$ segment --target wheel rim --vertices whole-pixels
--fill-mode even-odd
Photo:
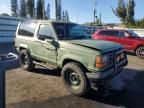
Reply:
[[[65,77],[66,82],[68,86],[74,89],[80,88],[79,87],[81,83],[81,80],[79,74],[78,73],[71,70],[70,70],[66,72]]]
[[[21,57],[21,64],[25,66],[26,65],[28,64],[28,57],[24,54],[22,54]]]
[[[140,47],[136,52],[136,56],[137,55],[140,57],[144,57],[144,47]]]

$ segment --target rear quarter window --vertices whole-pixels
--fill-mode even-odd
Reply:
[[[99,35],[107,35],[107,31],[101,31],[100,30]]]
[[[119,36],[119,32],[117,31],[109,31],[109,35],[112,36],[117,36],[115,37]]]
[[[99,35],[100,33],[100,35],[109,36],[118,36],[118,31],[106,30],[108,31],[100,31]]]
[[[25,21],[21,23],[18,31],[18,35],[23,36],[29,37],[33,37],[34,35],[36,24],[37,23],[29,21]]]

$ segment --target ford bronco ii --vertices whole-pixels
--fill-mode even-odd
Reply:
[[[127,65],[127,57],[122,46],[121,45],[111,42],[104,41],[100,40],[92,40],[89,35],[86,34],[80,25],[73,23],[60,21],[42,20],[44,21],[38,20],[26,20],[21,22],[18,26],[16,33],[16,40],[15,45],[20,57],[20,62],[23,69],[30,71],[34,68],[36,64],[53,69],[60,69],[62,78],[65,85],[68,90],[72,93],[79,96],[83,95],[88,92],[89,89],[92,88],[101,82],[106,82],[110,80],[121,72],[123,67]]]

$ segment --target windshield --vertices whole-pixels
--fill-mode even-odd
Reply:
[[[73,39],[86,39],[91,37],[85,32],[81,26],[77,24],[74,24],[70,23],[72,24],[62,23],[53,23],[53,25],[58,37],[60,40]]]
[[[134,37],[139,37],[136,33],[130,30],[131,31],[128,31],[131,36]]]

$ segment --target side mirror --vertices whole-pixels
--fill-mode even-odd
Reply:
[[[56,48],[59,48],[59,44],[53,37],[51,39],[47,39],[45,40]]]
[[[130,35],[126,36],[130,39],[132,38]]]
[[[48,36],[47,35],[46,40],[48,43],[52,43],[54,41],[54,37]]]
[[[126,35],[125,33],[125,37],[130,38],[132,37],[127,33]]]

